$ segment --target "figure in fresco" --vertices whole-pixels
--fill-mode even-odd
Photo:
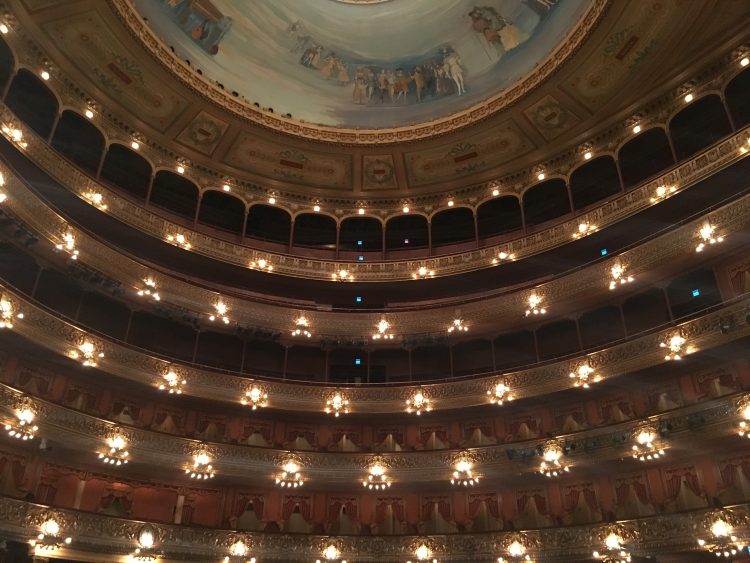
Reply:
[[[522,43],[527,40],[529,36],[522,31],[510,21],[501,15],[494,7],[488,6],[475,6],[468,14],[472,21],[472,28],[477,32],[483,35],[486,41],[505,52],[512,50]]]
[[[394,102],[399,100],[403,95],[403,103],[407,104],[407,96],[411,79],[410,75],[404,73],[403,69],[400,68],[395,71],[394,86]]]
[[[368,97],[367,91],[368,89],[368,81],[366,75],[366,69],[359,67],[356,72],[354,80],[353,99],[356,104],[360,105],[365,104]]]
[[[381,69],[379,73],[377,78],[378,82],[379,100],[380,104],[384,103],[385,96],[388,91],[388,81],[386,71],[385,69]]]
[[[209,0],[166,0],[166,4],[170,9],[170,14],[182,30],[197,44],[208,53],[214,55],[219,52],[219,44],[231,27],[232,19],[226,16]]]
[[[372,68],[367,68],[367,75],[366,79],[367,83],[367,95],[368,101],[372,99],[372,95],[375,93],[378,88],[378,81],[377,76],[375,72]]]
[[[414,71],[411,77],[414,82],[415,86],[415,90],[417,102],[422,102],[422,92],[424,91],[426,84],[426,79],[423,71],[421,67],[417,66]]]
[[[460,95],[466,92],[464,83],[463,70],[460,57],[458,53],[452,50],[446,50],[444,57],[444,64],[443,64],[446,76],[454,82],[457,90],[457,94]]]
[[[337,65],[337,59],[335,53],[332,52],[327,55],[323,64],[320,68],[319,71],[322,76],[327,79],[333,75]]]
[[[344,86],[350,82],[350,78],[348,72],[348,65],[338,58],[337,63],[337,78],[339,85]]]

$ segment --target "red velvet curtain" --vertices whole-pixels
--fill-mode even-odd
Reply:
[[[302,515],[303,519],[309,523],[311,520],[311,510],[309,502],[307,499],[297,498],[285,498],[282,508],[282,520],[287,521],[293,513],[298,512]]]
[[[529,418],[516,420],[510,423],[510,433],[515,435],[519,430],[521,425],[525,423],[529,430],[533,432],[537,432],[538,426],[538,419],[531,417]]]
[[[423,505],[423,519],[428,519],[433,516],[436,506],[438,513],[446,520],[450,520],[451,510],[451,504],[445,499],[435,499],[426,501]]]
[[[331,522],[335,521],[341,513],[342,506],[346,511],[346,515],[352,520],[357,521],[357,508],[356,503],[352,500],[338,500],[332,502],[329,506],[329,510],[328,521]]]
[[[252,503],[252,508],[258,518],[262,519],[264,506],[264,502],[262,498],[258,496],[252,496],[242,495],[236,500],[234,512],[234,516],[238,517],[246,511]]]
[[[420,442],[424,444],[426,442],[430,439],[432,434],[434,433],[437,439],[444,443],[447,442],[447,433],[445,429],[437,428],[429,428],[421,430],[420,435]]]
[[[394,432],[384,431],[378,434],[377,443],[381,443],[386,440],[389,434],[391,435],[394,441],[400,444],[403,444],[404,440],[403,436],[403,432],[392,431]]]
[[[316,444],[316,436],[314,431],[310,430],[295,430],[288,433],[287,438],[290,442],[295,440],[298,438],[304,438],[311,444]]]
[[[108,494],[100,499],[100,505],[103,510],[109,507],[117,500],[124,509],[129,512],[132,505],[132,501],[127,497],[126,493],[119,491],[113,491]]]
[[[695,494],[700,496],[702,493],[701,486],[698,477],[695,473],[688,471],[677,474],[677,473],[666,479],[666,486],[668,498],[676,497],[679,491],[681,482],[684,479],[686,487]]]
[[[533,498],[535,501],[536,506],[539,512],[546,515],[547,513],[546,498],[539,494],[535,494],[533,495],[523,495],[517,499],[518,512],[523,513],[527,507],[529,501]]]
[[[248,437],[256,432],[260,433],[263,438],[267,441],[271,442],[271,428],[268,426],[245,426],[244,431],[244,438]]]
[[[386,516],[387,508],[389,506],[391,507],[392,513],[399,522],[405,522],[404,507],[399,501],[385,500],[378,503],[375,508],[375,522],[378,523],[383,521]]]
[[[482,502],[484,502],[490,515],[496,518],[500,518],[500,512],[498,498],[493,495],[478,495],[470,498],[468,509],[470,519],[474,519],[478,514]]]

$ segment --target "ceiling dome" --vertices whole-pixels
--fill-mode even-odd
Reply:
[[[192,62],[205,76],[252,103],[295,119],[330,127],[378,129],[414,125],[453,116],[501,94],[522,82],[548,58],[555,64],[543,66],[550,71],[565,58],[556,52],[588,12],[590,0],[489,0],[331,1],[261,0],[251,3],[236,3],[225,0],[172,1],[158,2],[136,0],[135,4],[154,32],[180,56]]]

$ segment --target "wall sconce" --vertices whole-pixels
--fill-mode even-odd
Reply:
[[[493,258],[492,263],[497,264],[502,261],[511,260],[511,261],[515,259],[515,254],[509,252],[505,250],[499,251],[496,258]]]
[[[594,232],[599,228],[595,225],[591,224],[587,222],[583,222],[578,225],[576,232],[574,232],[573,237],[575,239],[581,238]]]
[[[525,312],[525,316],[544,314],[546,314],[546,308],[540,306],[543,300],[543,298],[536,293],[532,293],[528,298],[528,307]]]
[[[158,560],[158,553],[154,551],[156,540],[156,531],[152,526],[147,524],[141,527],[138,532],[136,539],[139,547],[130,555],[127,558],[128,563],[134,562],[141,563],[150,563]]]
[[[451,485],[458,485],[468,487],[478,484],[480,477],[474,474],[472,470],[473,464],[468,457],[460,457],[454,465],[454,471],[450,480]]]
[[[24,317],[23,313],[17,312],[13,302],[7,296],[3,295],[0,298],[0,329],[5,328],[12,329],[14,325],[14,319],[23,319]]]
[[[686,339],[679,334],[674,334],[666,341],[660,343],[660,347],[667,349],[667,353],[664,358],[668,361],[675,360],[681,360],[683,356],[694,353],[697,349],[691,345],[686,345]]]
[[[524,537],[519,534],[513,536],[505,549],[506,553],[506,557],[498,557],[496,562],[501,563],[532,562],[531,556],[528,553],[528,543]]]
[[[549,478],[557,477],[570,471],[570,466],[562,462],[561,460],[564,454],[562,448],[556,442],[551,442],[545,445],[543,453],[543,460],[540,465],[539,472]]]
[[[251,261],[249,264],[249,268],[257,270],[267,272],[273,272],[274,268],[270,261],[265,258],[261,258],[256,261]]]
[[[4,425],[5,430],[10,437],[24,441],[33,440],[39,427],[34,422],[36,417],[36,413],[31,400],[27,398],[23,398],[19,402],[17,407],[14,411],[15,419],[8,422]]]
[[[434,277],[435,273],[434,270],[430,270],[424,265],[418,268],[412,275],[413,279],[424,279]]]
[[[281,467],[281,471],[275,480],[275,484],[283,488],[296,488],[301,487],[304,483],[303,477],[300,471],[301,470],[301,466],[292,456],[285,461]]]
[[[157,291],[157,285],[156,281],[152,278],[143,279],[144,288],[137,290],[137,295],[141,297],[146,296],[150,297],[156,301],[160,301],[160,295]]]
[[[506,401],[512,401],[514,398],[510,391],[510,387],[503,382],[498,382],[489,390],[487,392],[489,399],[492,404],[502,405]]]
[[[622,264],[618,263],[611,267],[610,271],[611,275],[611,279],[609,282],[609,289],[613,290],[619,285],[623,285],[634,281],[634,277],[631,275],[625,276],[625,272],[626,268]]]
[[[596,374],[594,369],[587,363],[583,363],[576,369],[573,372],[569,373],[569,377],[573,382],[575,387],[581,387],[585,389],[589,389],[591,384],[600,382],[603,378],[598,374]]]
[[[658,186],[655,192],[655,196],[651,197],[650,200],[651,203],[655,203],[658,201],[665,199],[675,192],[677,188],[674,186],[667,187],[662,185],[663,186]]]
[[[40,525],[40,532],[37,537],[28,542],[33,547],[35,555],[42,556],[51,554],[64,546],[72,544],[72,537],[62,537],[59,523],[53,518],[49,518]]]
[[[385,318],[381,318],[381,319],[376,326],[377,331],[372,336],[372,340],[392,340],[395,336],[389,332],[391,325]]]
[[[332,277],[333,281],[354,281],[354,277],[347,269],[342,267],[333,274],[332,273]]]
[[[11,125],[3,125],[2,130],[3,134],[13,142],[23,149],[27,148],[28,143],[23,140],[23,132],[19,129]]]
[[[79,361],[84,367],[97,367],[99,359],[103,358],[105,355],[98,344],[84,338],[78,346],[68,352],[68,356],[72,359]]]
[[[244,395],[240,401],[242,405],[250,405],[253,411],[267,406],[268,402],[268,393],[263,389],[254,385],[250,390],[246,391]]]
[[[304,315],[300,315],[295,321],[295,328],[290,332],[293,337],[299,336],[303,336],[309,338],[313,335],[309,330],[309,322]]]
[[[740,437],[745,437],[750,439],[750,397],[744,399],[740,405],[740,415],[742,419],[739,423],[739,428],[738,433]]]
[[[76,247],[76,241],[75,237],[72,232],[69,231],[62,235],[63,242],[55,245],[55,249],[59,251],[63,251],[69,254],[69,257],[73,260],[77,260],[79,255],[79,251]]]
[[[230,320],[227,315],[228,315],[229,309],[227,305],[221,300],[218,300],[213,306],[215,312],[209,316],[209,320],[212,322],[216,321],[217,319],[221,320],[225,324],[229,324]]]
[[[97,192],[83,192],[83,197],[87,200],[94,206],[100,210],[105,211],[108,207],[104,202],[102,194]]]
[[[207,450],[205,449],[199,449],[193,456],[193,462],[191,466],[185,469],[185,474],[189,475],[191,479],[212,479],[215,475],[215,470],[212,465],[212,460]]]
[[[632,559],[631,555],[623,546],[623,540],[616,532],[610,532],[605,538],[604,543],[604,547],[601,551],[597,550],[593,551],[592,556],[595,560],[605,563],[631,563]]]
[[[249,550],[247,544],[241,540],[237,540],[229,546],[229,554],[223,558],[223,563],[229,563],[235,561],[245,563],[256,563],[256,557],[248,557],[248,552]]]
[[[340,551],[338,547],[334,544],[329,544],[324,548],[322,552],[322,556],[325,561],[337,561],[340,556]],[[339,563],[347,563],[345,559],[341,559]],[[316,559],[316,563],[321,563],[321,559]]]
[[[713,554],[719,558],[732,558],[740,554],[746,547],[746,543],[742,541],[735,535],[732,523],[735,519],[731,513],[727,512],[720,512],[709,517],[714,519],[707,523],[706,527],[710,530],[711,536],[706,539],[700,538],[696,541],[701,548]]]
[[[383,490],[390,487],[391,483],[386,474],[386,468],[380,457],[374,457],[368,469],[368,477],[362,481],[363,487],[364,487],[370,490]]]
[[[99,453],[98,457],[103,463],[120,466],[128,463],[129,453],[127,450],[127,440],[116,428],[106,440],[107,450]]]
[[[452,323],[447,330],[448,334],[455,332],[468,332],[468,327],[461,318],[455,318]]]
[[[158,389],[162,391],[167,391],[171,394],[182,394],[182,387],[186,384],[186,380],[178,375],[171,367],[162,377],[163,381],[158,384]]]
[[[192,246],[185,235],[181,233],[175,233],[173,234],[167,234],[165,238],[166,241],[185,250],[191,250]]]
[[[653,426],[645,425],[636,430],[633,437],[635,442],[632,447],[632,457],[642,462],[655,460],[665,455],[665,450],[655,444],[658,437],[656,429]]]
[[[724,236],[715,236],[716,227],[706,222],[700,229],[698,234],[700,243],[696,247],[696,252],[702,252],[707,244],[712,245],[724,242]]]
[[[424,543],[422,543],[416,547],[414,551],[414,555],[417,561],[431,561],[431,563],[438,563],[438,559],[433,558],[433,554],[431,549]],[[407,563],[413,563],[410,559]]]
[[[422,390],[417,390],[411,398],[406,400],[406,413],[414,413],[418,416],[420,416],[422,412],[428,412],[432,410],[432,406],[430,403],[430,399],[424,394]]]
[[[346,414],[350,412],[348,399],[347,399],[338,392],[336,392],[330,399],[326,400],[324,411],[327,414],[333,414],[335,417],[339,417],[341,413]]]

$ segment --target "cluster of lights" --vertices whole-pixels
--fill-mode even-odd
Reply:
[[[98,457],[103,463],[120,466],[128,463],[129,452],[127,450],[127,441],[121,434],[116,433],[107,439],[107,452],[100,452]]]
[[[377,460],[372,463],[368,469],[368,477],[362,481],[362,486],[370,490],[384,490],[390,487],[391,483],[386,474],[386,468],[381,461]]]
[[[126,559],[128,563],[151,563],[157,561],[158,557],[156,553],[153,551],[155,543],[155,536],[154,532],[150,526],[147,525],[142,527],[138,535],[138,543],[139,547],[131,554]]]
[[[497,257],[493,258],[492,262],[493,264],[497,264],[502,261],[510,260],[514,260],[515,258],[515,254],[507,252],[508,251],[499,251]]]
[[[156,301],[160,301],[161,297],[157,290],[157,286],[156,281],[152,278],[145,278],[143,281],[145,287],[137,291],[137,295],[142,297],[146,296],[150,297]]]
[[[698,234],[700,241],[696,248],[696,252],[702,252],[707,244],[712,245],[724,242],[724,236],[715,236],[716,226],[706,223],[700,229]]]
[[[87,200],[93,205],[99,209],[103,211],[107,209],[108,207],[104,202],[102,194],[97,192],[87,192],[82,195]]]
[[[323,411],[327,414],[332,414],[336,417],[339,417],[342,413],[347,415],[350,411],[349,404],[349,400],[347,399],[338,392],[337,392],[329,399],[327,400]]]
[[[669,340],[660,343],[660,347],[668,350],[665,356],[665,360],[669,361],[674,360],[681,360],[684,355],[693,354],[697,349],[691,345],[686,345],[686,339],[679,334],[675,334],[669,338]]]
[[[433,409],[430,403],[430,399],[419,389],[411,398],[406,400],[406,413],[415,413],[418,417],[423,412],[429,412]]]
[[[437,559],[432,557],[432,552],[430,548],[422,542],[415,550],[414,553],[417,561],[431,561],[431,563],[438,563]],[[406,563],[413,563],[410,560]]]
[[[210,455],[205,451],[200,451],[193,456],[193,465],[185,470],[185,474],[189,475],[193,479],[209,479],[215,477],[215,471],[212,465]]]
[[[657,201],[665,199],[675,192],[677,190],[676,186],[672,186],[668,187],[662,185],[657,187],[655,194],[655,196],[651,197],[650,200],[651,203],[656,203]]]
[[[334,281],[353,281],[354,277],[347,269],[341,268],[331,276]]]
[[[247,562],[245,563],[256,563],[256,558],[254,557],[247,558],[248,554],[248,547],[243,541],[239,540],[230,546],[228,555],[223,558],[223,563],[229,563],[235,560],[242,560]]]
[[[27,143],[23,139],[23,134],[21,130],[7,125],[2,126],[2,131],[8,138],[19,146],[24,149],[27,148]]]
[[[543,475],[550,478],[558,477],[570,471],[570,466],[562,462],[563,452],[559,445],[555,443],[551,443],[546,445],[543,452],[543,460],[540,465],[539,472]]]
[[[392,340],[395,336],[389,332],[391,326],[389,322],[383,317],[376,326],[377,332],[372,335],[372,340]]]
[[[510,387],[503,382],[497,382],[491,389],[487,390],[487,394],[491,403],[493,404],[502,405],[506,401],[511,401],[515,398],[511,393]]]
[[[573,237],[575,239],[581,238],[594,232],[599,228],[595,225],[591,224],[587,222],[583,222],[579,224],[576,232],[574,232]]]
[[[448,334],[455,332],[468,332],[468,327],[461,318],[455,318],[452,323],[447,330]]]
[[[434,270],[429,269],[423,265],[418,268],[412,275],[412,279],[424,279],[434,277],[435,273]]]
[[[268,402],[268,393],[259,387],[254,385],[250,390],[246,391],[240,401],[242,405],[250,405],[253,411],[267,406]]]
[[[272,264],[265,258],[261,258],[256,261],[252,261],[249,263],[249,267],[256,270],[268,272],[272,272],[274,268]]]
[[[742,406],[740,411],[740,415],[742,419],[739,424],[739,428],[738,433],[740,437],[745,437],[750,438],[750,402],[748,402]]]
[[[653,427],[646,427],[639,430],[635,437],[636,444],[632,445],[632,457],[643,462],[655,460],[665,455],[665,450],[656,445],[657,434]]]
[[[11,422],[6,423],[4,427],[8,435],[13,438],[25,441],[33,439],[38,429],[38,425],[34,424],[35,414],[33,410],[28,406],[22,406],[15,410],[15,420]]]
[[[229,309],[227,304],[220,300],[213,305],[215,312],[209,316],[209,320],[213,322],[217,320],[221,320],[225,324],[229,324],[230,320],[228,316]]]
[[[699,546],[720,558],[733,558],[742,552],[746,547],[745,543],[739,540],[737,536],[733,533],[733,528],[725,519],[719,518],[712,523],[710,530],[713,537],[707,540],[703,539],[698,539]]]
[[[66,537],[62,538],[60,535],[60,527],[57,521],[51,518],[42,523],[40,528],[40,532],[37,537],[29,541],[36,555],[42,555],[49,554],[59,549],[64,545],[69,545],[73,542],[71,537]]]
[[[98,360],[104,357],[104,352],[99,349],[98,346],[89,340],[84,339],[77,347],[69,351],[68,354],[70,358],[81,362],[84,367],[96,367],[98,364]]]
[[[181,233],[175,233],[173,234],[168,234],[166,237],[166,241],[185,250],[189,250],[193,247],[185,235]]]
[[[541,305],[543,298],[535,293],[532,293],[529,297],[527,301],[528,307],[525,312],[525,316],[544,314],[546,314],[546,308],[542,307]]]
[[[623,539],[614,532],[607,535],[605,539],[605,548],[601,551],[595,551],[591,554],[595,560],[605,563],[631,563],[632,559],[631,555],[623,546]]]
[[[4,192],[0,192],[0,203],[6,202],[7,196]],[[4,176],[1,172],[0,175],[0,186],[4,186],[5,184],[5,180]]]
[[[300,470],[300,466],[294,459],[289,459],[282,465],[280,474],[276,477],[275,482],[277,485],[283,488],[296,488],[300,487],[304,484],[304,480]]]
[[[498,563],[509,563],[518,561],[531,562],[531,558],[527,551],[526,546],[516,539],[507,547],[507,559],[501,556],[497,560]]]
[[[458,485],[468,487],[478,484],[479,480],[479,476],[472,473],[472,463],[467,459],[461,459],[456,462],[450,481],[451,485]]]
[[[323,550],[322,555],[325,561],[335,561],[339,559],[340,555],[340,551],[334,544],[330,544]],[[346,559],[342,559],[339,563],[347,563]],[[320,559],[316,559],[316,563],[322,563]]]
[[[158,389],[162,391],[168,391],[169,394],[175,394],[179,395],[182,394],[182,387],[186,384],[186,380],[178,375],[173,369],[169,369],[162,377],[162,380],[159,384]]]
[[[602,379],[600,375],[595,373],[595,370],[587,363],[583,363],[574,371],[569,373],[569,378],[573,380],[575,387],[581,387],[585,389],[589,389],[591,383],[598,383]]]
[[[64,251],[69,254],[71,259],[76,260],[79,254],[79,250],[76,248],[76,244],[75,236],[69,231],[63,235],[63,242],[55,245],[56,250],[60,251]]]
[[[303,336],[309,338],[313,335],[312,334],[309,329],[309,321],[304,315],[300,315],[295,321],[295,328],[291,332],[292,337]]]
[[[625,275],[625,267],[621,263],[617,263],[612,267],[610,271],[611,275],[611,279],[609,283],[609,289],[613,290],[619,285],[623,285],[634,281],[634,277],[631,275]]]
[[[0,329],[5,328],[12,329],[14,325],[14,319],[23,319],[23,313],[16,313],[15,308],[12,302],[3,295],[0,299]]]

